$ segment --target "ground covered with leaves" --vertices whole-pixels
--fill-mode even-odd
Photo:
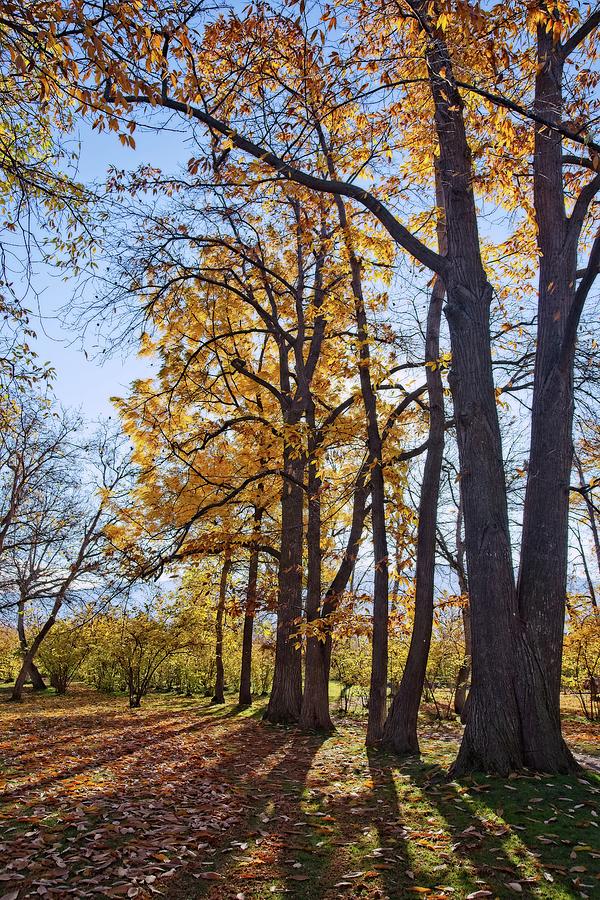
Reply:
[[[503,780],[487,778],[448,782],[443,772],[455,753],[458,736],[456,725],[423,722],[423,760],[403,764],[381,752],[366,752],[361,722],[341,723],[336,734],[326,739],[260,723],[260,708],[239,713],[232,703],[213,708],[206,701],[151,697],[142,710],[129,711],[123,698],[105,697],[79,686],[67,697],[28,695],[23,705],[0,703],[0,860],[0,900],[21,900],[26,897],[149,897],[156,894],[169,898],[270,898],[285,894],[300,898],[473,898],[525,896],[552,898],[600,897],[600,775],[588,770],[578,778],[513,777]],[[598,734],[571,715],[565,725],[570,740],[592,765]]]

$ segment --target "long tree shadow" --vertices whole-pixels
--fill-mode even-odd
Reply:
[[[140,724],[144,729],[143,746],[159,745],[180,734],[196,731],[203,731],[217,727],[223,718],[233,718],[241,722],[261,714],[261,709],[250,712],[237,708],[200,706],[196,704],[187,711],[198,721],[181,725],[180,710],[174,709],[132,711],[125,707],[116,711],[103,704],[100,710],[86,715],[72,714],[67,706],[64,717],[57,720],[56,708],[19,721],[19,726],[12,729],[0,744],[5,754],[4,765],[11,768],[25,763],[28,781],[0,794],[0,802],[8,802],[14,795],[25,801],[27,794],[90,771],[98,770],[125,756],[137,753],[140,749]],[[16,746],[11,739],[14,734],[21,739],[22,747]],[[81,762],[72,763],[77,756],[84,756]],[[53,741],[49,735],[60,734]],[[45,774],[50,766],[52,775]],[[34,778],[39,771],[43,777]]]
[[[232,776],[236,766],[246,769],[255,759],[249,748],[258,747],[256,722],[246,718],[227,728],[226,744],[214,718],[207,717],[205,721],[193,722],[176,729],[169,729],[155,740],[138,742],[137,750],[113,750],[85,768],[105,768],[101,783],[89,777],[82,779],[70,769],[60,773],[60,777],[41,782],[16,792],[20,805],[18,818],[4,836],[8,858],[27,863],[28,876],[46,886],[54,878],[53,888],[60,890],[67,883],[83,894],[89,890],[130,887],[135,891],[144,878],[156,880],[198,860],[198,850],[212,847],[241,822],[247,811],[246,799]],[[14,884],[4,882],[3,887],[30,889],[17,868]],[[22,804],[28,795],[31,799],[29,807]],[[63,862],[57,870],[57,852]],[[139,718],[139,728],[143,732],[144,719]]]
[[[220,859],[215,858],[215,868],[203,878],[196,873],[174,883],[167,896],[221,898],[225,896],[225,884],[235,897],[237,884],[242,886],[244,895],[248,897],[262,892],[267,881],[277,891],[306,896],[307,883],[318,879],[320,870],[329,864],[327,848],[316,848],[319,841],[319,827],[307,822],[303,802],[306,781],[314,759],[327,737],[319,735],[306,735],[293,728],[285,729],[254,722],[253,739],[247,749],[268,748],[270,754],[242,755],[233,766],[237,771],[236,785],[245,799],[245,815],[236,832],[242,839],[219,848]]]
[[[402,761],[382,751],[369,751],[368,756],[373,785],[373,798],[375,803],[387,800],[400,822],[409,869],[384,870],[383,875],[389,897],[407,897],[416,886],[436,892],[448,887],[464,896],[477,890],[492,890],[494,896],[509,895],[519,887],[519,878],[526,885],[532,871],[519,871],[519,849],[521,842],[506,822],[483,801],[475,802],[472,795],[483,796],[485,785],[449,783],[438,766],[428,766],[415,759]],[[378,816],[376,820],[381,844],[385,844],[389,830]],[[531,860],[524,852],[520,863]],[[518,883],[516,888],[507,887],[509,883]]]
[[[394,863],[386,862],[386,867],[381,870],[382,878],[388,897],[407,896],[406,889],[413,886],[411,879],[405,873],[411,869],[402,863],[398,856],[405,856],[408,852],[405,812],[400,805],[393,765],[388,755],[378,750],[367,748],[368,764],[372,782],[372,796],[375,809],[384,807],[386,815],[378,815],[373,818],[373,825],[377,831],[379,845],[383,849],[390,845],[390,837],[396,850]]]
[[[479,777],[450,783],[424,777],[422,788],[428,799],[447,823],[454,836],[457,853],[470,859],[474,872],[499,895],[515,892],[509,885],[520,884],[522,890],[543,884],[545,880],[555,884],[558,896],[568,896],[586,892],[577,871],[587,872],[589,867],[572,865],[577,854],[572,848],[591,849],[597,842],[597,831],[591,812],[598,803],[600,795],[600,778],[591,776],[590,781],[564,776],[545,777],[531,774],[509,779]],[[578,809],[583,810],[579,815],[577,840],[573,840],[573,823]],[[599,868],[596,863],[596,880]]]

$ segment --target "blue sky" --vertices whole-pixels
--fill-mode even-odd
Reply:
[[[49,361],[57,371],[53,390],[63,405],[80,409],[86,420],[93,421],[115,414],[109,397],[124,395],[130,382],[149,373],[150,365],[147,359],[139,359],[132,348],[106,347],[106,353],[99,354],[90,339],[82,341],[76,330],[66,328],[56,313],[68,303],[76,288],[75,280],[63,281],[63,274],[39,263],[35,268],[32,279],[33,294],[24,301],[33,314],[32,325],[37,334],[35,348],[41,361]],[[149,163],[171,173],[191,155],[183,133],[175,132],[176,122],[171,122],[172,130],[139,130],[135,132],[136,150],[124,148],[113,133],[98,133],[83,125],[76,136],[81,146],[78,176],[82,182],[102,181],[110,164],[125,169],[134,168],[143,163]]]

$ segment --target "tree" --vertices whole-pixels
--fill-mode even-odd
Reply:
[[[571,603],[569,614],[568,630],[565,641],[564,675],[567,686],[577,693],[584,716],[592,722],[600,717],[600,625],[598,613],[594,606],[591,610],[578,609]]]
[[[191,165],[220,170],[236,148],[256,160],[239,171],[239,184],[275,177],[316,192],[342,196],[368,210],[405,251],[444,282],[452,355],[450,379],[458,437],[473,634],[473,690],[457,772],[474,768],[503,772],[526,765],[544,771],[567,771],[575,767],[560,734],[559,696],[566,582],[574,355],[579,320],[597,274],[600,245],[595,235],[596,156],[600,150],[589,129],[596,114],[594,60],[598,12],[582,17],[578,4],[504,4],[487,8],[410,0],[400,20],[383,5],[350,5],[348,40],[333,49],[320,47],[327,27],[337,37],[335,10],[328,10],[311,43],[309,18],[261,9],[208,22],[205,28],[188,29],[188,10],[150,9],[150,36],[131,27],[131,18],[116,26],[116,49],[90,52],[105,103],[127,116],[141,104],[173,111],[211,131],[206,154]],[[518,208],[522,217],[502,245],[539,278],[531,438],[518,579],[515,579],[490,336],[490,309],[494,300],[493,280],[507,271],[492,262],[479,232],[478,195],[499,207]],[[431,188],[438,154],[449,248],[444,256],[432,250],[418,215],[399,218],[398,207],[409,200],[401,176],[408,175],[415,186]],[[340,178],[330,178],[319,157],[313,106],[301,101],[313,91],[322,127],[339,139],[333,150]],[[381,180],[372,187],[356,181],[369,167]],[[373,86],[364,87],[365,69]]]
[[[227,590],[227,581],[232,562],[230,548],[225,548],[223,562],[219,584],[219,592],[217,606],[215,629],[216,635],[215,651],[216,669],[216,676],[214,694],[212,699],[212,703],[221,704],[225,702],[224,693],[223,637],[223,628]]]
[[[127,686],[130,708],[140,708],[143,697],[149,692],[160,669],[168,660],[193,645],[194,637],[190,632],[188,618],[185,610],[178,609],[177,604],[166,598],[155,598],[152,602],[130,614],[123,615],[117,622],[117,642],[112,649],[119,668]]]
[[[56,690],[58,694],[65,694],[70,684],[81,669],[91,650],[90,642],[92,637],[91,630],[87,624],[71,619],[59,621],[47,635],[39,649],[38,656],[43,666],[50,679],[50,683]]]
[[[3,609],[16,611],[22,654],[22,665],[14,686],[12,699],[20,701],[25,680],[32,675],[36,686],[43,686],[34,661],[42,643],[55,623],[63,607],[89,603],[91,594],[96,591],[95,603],[100,605],[124,587],[118,563],[104,532],[111,518],[111,506],[115,493],[126,477],[127,461],[121,458],[118,445],[108,433],[99,433],[96,439],[85,445],[78,444],[81,422],[55,410],[42,398],[33,397],[23,417],[27,427],[18,436],[20,451],[12,460],[7,482],[9,499],[5,521],[9,520],[0,561],[3,573]],[[34,623],[34,637],[27,637],[25,627],[27,617]]]
[[[427,449],[422,481],[418,518],[415,583],[415,612],[409,650],[400,686],[393,700],[382,735],[385,744],[401,755],[419,753],[417,730],[417,719],[426,675],[433,623],[434,605],[437,512],[444,445],[445,417],[440,352],[440,324],[445,287],[440,278],[435,279],[427,319],[425,350],[425,360],[429,406],[429,421]],[[439,179],[436,187],[439,207],[438,236],[438,250],[444,253],[446,242],[442,186]]]
[[[282,85],[271,63],[251,97],[229,93],[242,65],[235,53],[248,35],[255,48],[276,33],[295,39],[301,26],[278,15],[225,19],[207,28],[194,58],[203,58],[204,68],[193,68],[180,82],[136,81],[129,96],[121,84],[112,96],[118,108],[131,109],[133,103],[152,103],[189,116],[224,138],[223,152],[237,148],[260,161],[257,167],[313,190],[351,198],[371,212],[404,250],[443,280],[452,350],[451,384],[459,448],[473,635],[473,685],[466,729],[455,772],[477,769],[502,772],[525,766],[549,772],[574,770],[575,764],[561,736],[559,713],[560,666],[566,586],[568,489],[571,460],[572,374],[578,322],[597,273],[600,242],[596,239],[580,280],[577,262],[593,226],[587,216],[599,183],[593,162],[563,151],[563,144],[597,154],[599,149],[583,127],[563,123],[593,114],[590,70],[569,85],[575,88],[567,102],[562,94],[566,67],[591,45],[586,62],[592,58],[597,12],[579,23],[579,10],[572,5],[521,7],[509,3],[486,11],[461,5],[456,11],[416,0],[409,3],[401,28],[380,8],[359,9],[350,41],[355,61],[377,56],[383,35],[393,35],[378,71],[382,97],[396,85],[408,94],[402,109],[425,105],[433,120],[433,133],[423,145],[438,149],[448,246],[444,256],[434,252],[395,216],[390,202],[351,180],[336,180],[302,168],[296,138],[280,141],[281,152],[274,152],[252,122],[275,123],[274,100],[280,109],[282,88],[291,135],[306,119],[292,80]],[[537,344],[531,422],[531,442],[518,585],[515,581],[488,322],[494,292],[485,265],[476,209],[474,152],[487,159],[485,128],[513,134],[502,179],[492,182],[488,193],[509,202],[523,198],[527,227],[536,235],[540,253]],[[303,76],[327,80],[319,51],[301,34]],[[372,130],[387,151],[395,126],[404,124],[396,103],[392,117],[375,112]],[[525,188],[510,189],[506,177],[529,159],[534,174]],[[224,114],[209,101],[216,68],[222,75],[218,91],[229,94]],[[345,108],[349,109],[361,99],[348,80],[344,70]],[[471,81],[463,81],[460,67],[475,63]],[[570,214],[566,207],[566,186],[577,193]],[[509,86],[501,82],[508,60],[513,67]],[[563,176],[563,165],[582,167],[574,176]],[[535,244],[521,241],[522,253],[530,257]],[[204,107],[193,102],[198,95],[208,100]],[[265,113],[253,118],[255,105]],[[528,35],[525,51],[518,41]],[[496,39],[488,39],[492,22]],[[340,67],[330,69],[339,78]]]

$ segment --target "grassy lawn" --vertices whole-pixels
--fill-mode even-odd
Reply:
[[[261,706],[239,713],[233,703],[214,708],[205,700],[153,695],[140,710],[130,712],[123,697],[104,697],[79,685],[66,698],[28,695],[21,706],[0,702],[0,853],[5,867],[0,876],[0,900],[34,897],[149,897],[155,894],[171,898],[268,898],[286,895],[301,898],[445,898],[534,896],[544,898],[600,897],[600,776],[588,771],[578,778],[513,777],[503,780],[488,778],[448,782],[443,772],[457,750],[457,725],[423,720],[422,760],[401,764],[388,754],[365,750],[363,722],[346,720],[329,739],[261,724]],[[575,705],[567,704],[564,729],[575,748],[588,755],[598,749],[598,729],[580,719]]]

